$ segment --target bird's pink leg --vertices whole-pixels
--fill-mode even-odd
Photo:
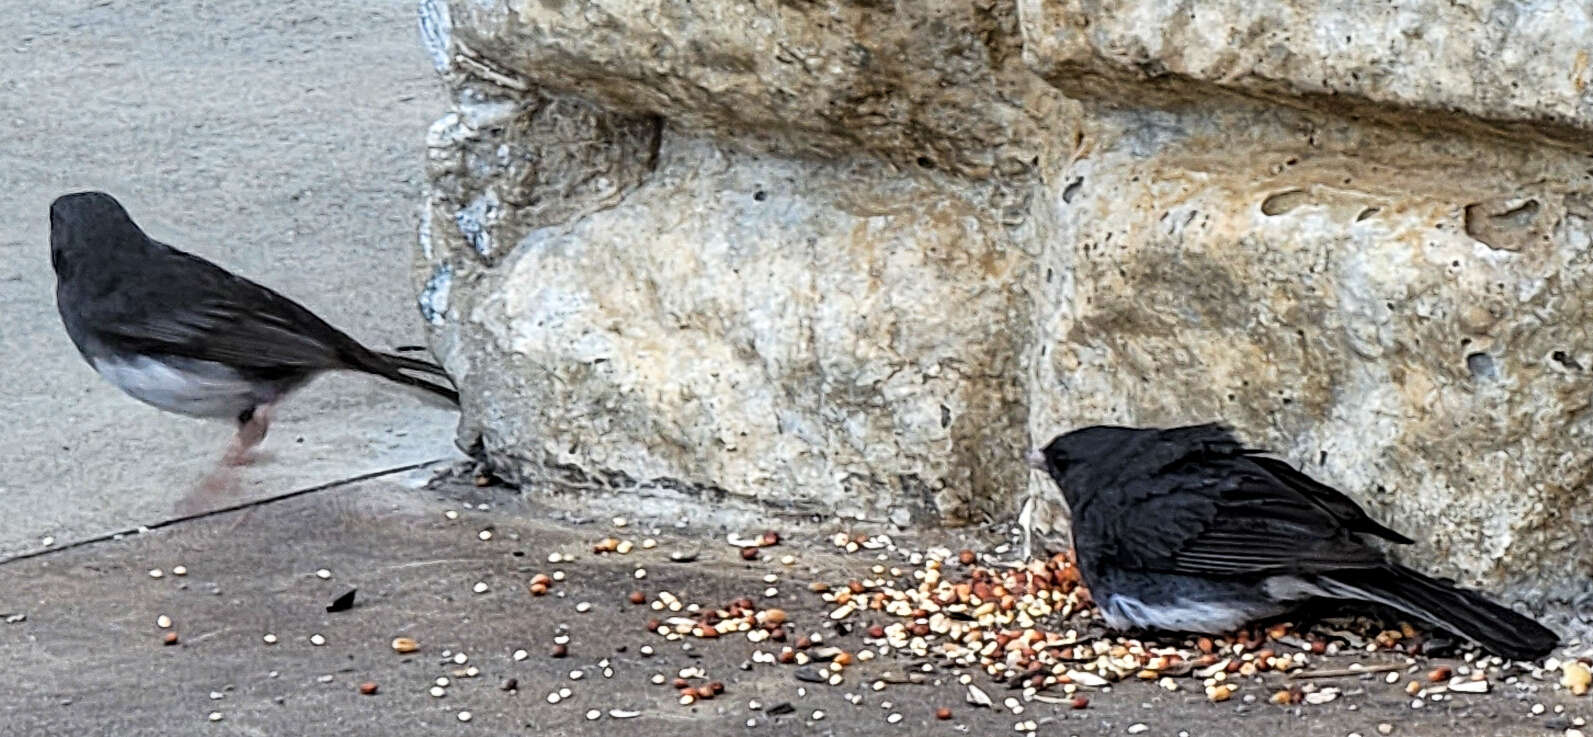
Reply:
[[[274,406],[270,404],[263,404],[256,407],[246,421],[242,422],[223,460],[226,465],[236,466],[247,465],[250,460],[249,452],[263,441],[267,434]]]

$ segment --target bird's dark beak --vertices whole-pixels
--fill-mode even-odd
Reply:
[[[1038,449],[1032,449],[1026,455],[1027,464],[1033,469],[1042,471],[1046,469],[1046,459],[1044,453]]]

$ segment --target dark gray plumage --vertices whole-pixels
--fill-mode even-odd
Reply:
[[[51,205],[51,260],[57,279],[57,304],[67,332],[84,358],[97,372],[135,398],[159,408],[191,416],[233,419],[239,423],[239,434],[227,458],[235,463],[266,435],[272,406],[323,370],[358,370],[429,391],[457,406],[456,390],[404,373],[411,371],[447,379],[442,367],[429,362],[371,351],[290,299],[206,261],[148,237],[112,196],[95,191],[60,196]]]
[[[1211,424],[1164,429],[1094,426],[1063,434],[1030,456],[1031,465],[1047,472],[1060,488],[1071,511],[1073,539],[1080,573],[1109,625],[1116,627],[1212,633],[1231,631],[1250,622],[1286,613],[1314,598],[1377,602],[1470,638],[1496,654],[1519,660],[1543,657],[1558,644],[1558,636],[1540,624],[1481,596],[1391,562],[1361,539],[1365,534],[1405,545],[1413,541],[1369,518],[1352,499],[1281,462],[1242,446],[1226,427]]]

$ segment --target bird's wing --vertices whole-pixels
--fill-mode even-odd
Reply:
[[[180,356],[262,370],[319,370],[345,367],[349,346],[358,344],[295,302],[263,286],[226,271],[202,259],[173,249],[152,255],[140,268],[140,283],[119,285],[114,293],[79,302],[83,324],[105,342],[120,349]]]
[[[1078,520],[1079,529],[1098,532],[1081,537],[1079,554],[1125,569],[1197,575],[1238,576],[1335,570],[1381,564],[1381,554],[1355,540],[1331,514],[1263,471],[1239,459],[1210,460],[1124,482],[1118,497],[1089,505],[1095,520]]]
[[[1413,544],[1413,540],[1371,519],[1355,501],[1338,490],[1319,482],[1294,468],[1284,461],[1264,456],[1252,456],[1250,460],[1282,483],[1316,503],[1350,530],[1360,533],[1373,535],[1399,544]]]

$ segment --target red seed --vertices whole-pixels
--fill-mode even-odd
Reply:
[[[741,548],[740,553],[742,559],[749,561],[758,559],[760,554],[758,549],[754,547],[747,547],[745,548]]]
[[[770,631],[770,639],[777,642],[784,642],[787,638],[787,631],[782,627],[777,626]]]
[[[803,650],[811,648],[813,644],[810,638],[803,636],[798,639],[795,644],[797,649],[801,649]]]
[[[646,603],[646,596],[640,591],[632,591],[628,598],[633,605],[640,605]]]
[[[677,689],[686,689],[690,688],[689,682],[686,679],[677,677],[672,681],[672,685]]]
[[[715,695],[724,693],[726,688],[722,681],[714,681],[707,684],[708,687]]]
[[[1088,699],[1083,696],[1076,696],[1070,704],[1073,709],[1080,710],[1087,708],[1089,703]]]
[[[952,718],[952,710],[946,707],[941,707],[935,710],[935,715],[936,719],[944,721]]]
[[[551,650],[551,657],[556,658],[563,658],[568,656],[568,649],[566,645],[562,644],[555,644]]]
[[[361,683],[358,687],[359,693],[363,695],[375,695],[378,691],[378,684],[369,681]]]
[[[867,631],[867,636],[872,639],[880,639],[886,636],[885,630],[883,626],[876,624],[869,627]]]
[[[171,631],[164,634],[163,639],[163,645],[169,646],[178,644],[179,640],[178,634],[174,631]]]
[[[694,692],[695,698],[702,700],[707,700],[712,699],[715,695],[715,693],[709,685],[703,685],[697,687]]]
[[[977,558],[975,553],[967,548],[958,553],[958,559],[961,564],[966,566],[974,564]]]
[[[771,546],[779,544],[781,537],[776,531],[766,531],[762,536],[761,541],[763,546]]]

